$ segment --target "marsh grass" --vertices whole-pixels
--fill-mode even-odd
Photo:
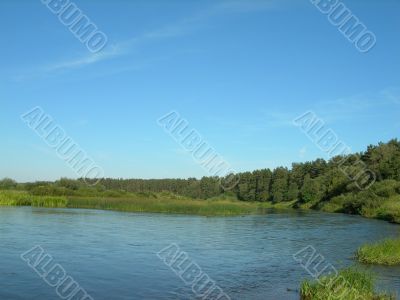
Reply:
[[[21,191],[0,191],[0,205],[7,206],[29,206],[31,205],[32,197],[27,192]]]
[[[60,208],[67,207],[67,205],[68,201],[66,197],[58,196],[33,196],[31,204],[31,206],[42,207],[49,207]]]
[[[66,197],[58,196],[35,196],[23,191],[15,191],[11,190],[9,191],[0,191],[0,205],[7,206],[26,206],[49,207],[66,207],[68,201]]]
[[[328,300],[339,299],[354,300],[358,299],[373,300],[395,300],[394,296],[386,294],[377,294],[374,290],[374,280],[371,274],[352,268],[348,268],[341,270],[337,276],[332,275],[319,278],[319,282],[306,280],[301,284],[300,293],[300,300]]]
[[[53,196],[40,196],[32,195],[24,191],[8,191],[0,191],[0,206],[27,206],[50,207],[84,208],[133,212],[143,212],[166,213],[187,214],[211,216],[221,216],[240,215],[256,213],[261,209],[260,203],[244,202],[231,199],[221,199],[215,198],[208,200],[195,200],[181,196],[166,192],[156,194],[152,193],[151,194],[143,193],[131,194],[125,197],[103,197]]]
[[[356,256],[359,261],[363,263],[385,265],[400,265],[400,239],[387,239],[382,241],[374,243],[361,246],[356,252]]]
[[[248,214],[257,212],[259,206],[256,204],[227,200],[196,200],[181,198],[148,198],[140,197],[118,198],[104,198],[82,197],[71,197],[68,201],[68,207],[75,208],[86,208],[123,211],[132,212],[148,212],[165,213],[188,214],[212,216],[217,215],[221,215],[225,216],[232,215]]]

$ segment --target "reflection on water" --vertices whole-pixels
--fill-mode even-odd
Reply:
[[[233,299],[298,299],[298,284],[309,275],[293,260],[292,255],[307,245],[311,245],[337,268],[355,263],[352,259],[355,249],[363,243],[398,235],[400,227],[382,221],[370,220],[348,215],[298,212],[283,212],[252,216],[234,217],[208,217],[156,214],[142,214],[73,209],[25,208],[0,208],[0,299],[57,299],[54,289],[46,285],[18,256],[38,243],[95,299],[194,299],[194,294],[155,254],[170,243],[176,243]],[[377,273],[380,288],[400,292],[400,267],[367,267]]]

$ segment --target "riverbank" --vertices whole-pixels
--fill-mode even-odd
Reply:
[[[275,205],[268,203],[245,202],[225,197],[206,200],[196,200],[176,195],[169,193],[133,194],[123,197],[91,197],[69,196],[36,196],[24,191],[0,191],[0,206],[26,206],[70,208],[79,208],[109,210],[132,212],[143,212],[185,214],[211,216],[227,216],[259,213],[263,209],[273,208],[282,209],[287,208],[292,204],[282,205]]]
[[[313,209],[332,213],[342,213],[359,215],[368,218],[383,220],[393,223],[400,224],[400,195],[392,195],[385,197],[381,197],[377,200],[371,201],[367,196],[361,201],[358,199],[353,199],[348,196],[343,195],[333,198],[330,202],[325,202],[312,206]],[[302,208],[306,208],[303,205]]]
[[[391,266],[400,264],[400,239],[388,239],[370,244],[366,244],[362,246],[357,250],[356,254],[356,258],[362,263],[384,265]]]
[[[377,293],[375,290],[375,284],[373,276],[369,273],[364,272],[353,268],[349,268],[338,271],[340,272],[336,275],[326,276],[321,278],[317,281],[309,281],[307,280],[302,283],[300,289],[300,300],[315,300],[336,299],[357,300],[355,299],[376,300],[394,300],[395,296],[384,293]]]
[[[301,203],[297,200],[274,203],[269,201],[263,202],[245,201],[241,201],[230,195],[223,194],[219,196],[206,199],[196,199],[167,192],[153,193],[128,193],[120,194],[115,191],[109,191],[80,196],[81,195],[67,195],[63,196],[51,195],[35,195],[27,191],[13,190],[0,190],[0,206],[28,206],[47,207],[84,208],[108,210],[135,212],[173,213],[212,216],[226,216],[250,214],[256,214],[261,212],[266,209],[300,209],[305,211],[309,210],[333,213],[356,214],[364,217],[384,220],[394,223],[400,224],[400,195],[390,197],[382,201],[377,206],[363,207],[357,211],[346,209],[350,206],[354,206],[354,203],[349,201],[346,197],[339,197],[329,202],[316,204],[310,203]]]

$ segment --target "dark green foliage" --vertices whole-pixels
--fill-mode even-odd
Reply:
[[[379,207],[383,200],[383,199],[370,190],[365,190],[367,191],[362,191],[358,193],[352,193],[347,195],[345,202],[343,206],[343,212],[347,213],[352,214],[364,215],[366,211],[370,210],[374,210]]]
[[[378,182],[377,182],[372,186],[372,190],[378,195],[382,197],[390,197],[395,196],[395,195],[400,193],[400,181],[398,181],[390,179],[391,180],[386,180]]]
[[[9,178],[5,178],[1,180],[0,181],[0,189],[4,190],[11,189],[15,189],[17,186],[17,182]]]
[[[323,190],[324,186],[320,184],[320,178],[316,178],[312,179],[310,175],[311,174],[307,174],[304,179],[303,185],[301,191],[301,200],[303,203],[307,203],[311,202],[314,203],[321,200],[324,194]]]
[[[287,197],[289,201],[296,200],[298,200],[299,196],[299,190],[297,184],[295,182],[291,182],[289,185],[288,190]]]
[[[200,196],[207,199],[220,194],[222,192],[221,188],[219,184],[219,178],[217,177],[202,177],[199,184],[200,186]]]
[[[279,167],[274,170],[272,174],[271,193],[271,198],[272,202],[276,203],[288,200],[287,194],[288,192],[288,188],[289,172],[287,168]]]
[[[378,180],[388,179],[392,179],[400,181],[400,143],[397,139],[393,139],[387,143],[380,143],[376,146],[372,145],[368,146],[367,150],[362,156],[363,161],[365,161],[368,166],[376,175]]]

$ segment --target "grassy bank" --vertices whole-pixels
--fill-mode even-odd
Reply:
[[[371,264],[390,265],[400,265],[400,239],[387,239],[376,243],[363,245],[356,251],[356,256],[359,262]]]
[[[331,200],[315,206],[312,208],[325,212],[354,214],[369,218],[384,220],[394,223],[400,224],[400,195],[393,195],[384,197],[374,196],[374,198],[368,198],[369,195],[366,195],[360,199],[355,199],[346,195],[340,195],[342,196],[335,197]]]
[[[146,194],[142,193],[134,194],[124,197],[90,197],[68,196],[36,196],[24,191],[0,191],[0,205],[15,206],[65,207],[70,208],[84,208],[133,212],[143,212],[166,213],[187,214],[211,216],[224,216],[250,214],[259,212],[264,207],[259,203],[238,201],[230,198],[218,198],[206,200],[196,200],[168,193],[154,193]],[[267,208],[272,208],[275,206],[269,205]]]
[[[7,206],[25,206],[48,207],[66,207],[68,201],[66,197],[60,196],[35,196],[23,191],[0,191],[0,205]]]
[[[383,202],[383,203],[379,208],[374,216],[376,218],[386,220],[393,223],[397,223],[400,224],[400,196],[396,196],[390,198]]]
[[[352,268],[348,268],[340,271],[338,276],[331,275],[333,276],[320,277],[319,282],[315,281],[305,281],[301,284],[300,293],[300,300],[328,300],[339,299],[354,300],[358,299],[373,300],[395,300],[394,296],[386,294],[379,294],[375,292],[374,281],[372,275]]]
[[[235,215],[256,213],[266,209],[290,209],[294,208],[306,210],[310,209],[330,212],[356,214],[366,217],[385,220],[395,223],[400,223],[400,195],[368,199],[368,194],[358,198],[351,195],[341,195],[323,203],[315,202],[302,203],[298,200],[277,202],[267,201],[263,202],[239,201],[234,194],[223,194],[205,200],[197,199],[168,192],[143,192],[135,193],[115,190],[103,191],[70,190],[63,195],[58,195],[52,191],[41,191],[37,189],[33,191],[15,190],[0,190],[0,205],[60,207],[83,208],[139,212],[174,213],[204,215]]]
[[[152,198],[107,198],[79,197],[72,197],[68,199],[68,207],[75,208],[89,208],[107,210],[111,210],[131,212],[147,212],[166,213],[187,214],[213,216],[218,215],[226,216],[231,215],[249,214],[257,212],[258,204],[244,203],[238,201],[234,202],[229,200],[194,200],[190,199]]]

